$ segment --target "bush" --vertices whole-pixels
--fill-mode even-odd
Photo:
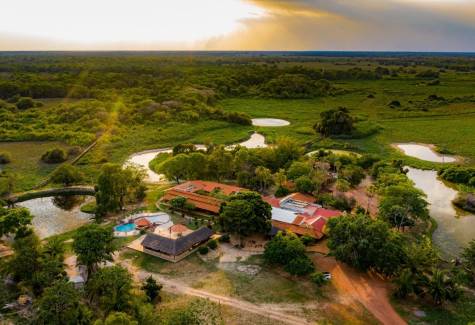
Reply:
[[[220,237],[219,238],[219,242],[228,243],[230,242],[230,238],[229,234],[224,234]]]
[[[321,272],[315,272],[310,275],[310,277],[311,281],[316,285],[320,287],[320,286],[324,285],[327,281],[326,281],[323,273]]]
[[[60,148],[55,148],[50,150],[49,150],[45,153],[42,155],[41,160],[46,163],[52,164],[59,163],[66,161],[67,157],[67,156],[64,150]]]
[[[290,192],[290,190],[284,187],[280,186],[281,187],[278,187],[274,195],[277,197],[283,197],[289,194]]]
[[[213,239],[211,240],[207,243],[207,247],[213,250],[215,250],[218,246],[217,241]]]
[[[74,166],[70,164],[64,164],[55,169],[50,178],[53,183],[62,184],[67,186],[80,183],[84,178],[84,176],[80,170]]]
[[[297,178],[295,182],[296,189],[300,192],[305,193],[312,193],[315,187],[314,184],[311,179],[307,176],[301,176]]]
[[[198,252],[202,255],[206,255],[209,251],[208,247],[204,246],[200,246],[198,250]]]
[[[16,107],[21,110],[22,110],[34,107],[35,105],[35,103],[32,98],[28,97],[21,97],[16,103]]]
[[[315,238],[312,237],[307,235],[303,235],[305,236],[300,237],[300,239],[305,246],[311,245],[311,244],[315,243]]]
[[[303,276],[308,274],[314,271],[314,266],[312,261],[306,256],[302,256],[291,259],[284,267],[284,270],[292,275]]]
[[[11,155],[7,152],[0,152],[0,164],[7,164],[11,162]]]

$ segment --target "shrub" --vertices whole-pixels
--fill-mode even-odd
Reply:
[[[300,176],[295,180],[295,184],[296,188],[299,192],[308,193],[312,193],[315,187],[314,184],[311,179],[307,176]]]
[[[50,178],[53,183],[62,184],[66,186],[79,183],[84,179],[84,176],[80,170],[74,166],[70,164],[64,164],[55,169]]]
[[[306,275],[314,271],[314,267],[313,263],[306,255],[294,258],[287,263],[284,267],[285,271],[293,275],[302,276]]]
[[[324,275],[322,272],[315,272],[310,275],[310,277],[311,281],[316,285],[320,287],[321,286],[325,284],[326,282]]]
[[[32,98],[28,97],[21,97],[16,103],[16,107],[21,110],[22,110],[34,107],[35,105],[35,103]]]
[[[307,235],[305,235],[300,238],[302,242],[305,246],[307,246],[311,244],[315,243],[315,238],[312,237]]]
[[[230,242],[230,238],[229,234],[223,234],[219,239],[220,242],[228,243]]]
[[[7,152],[0,152],[0,164],[7,164],[11,162],[11,155]]]
[[[392,108],[397,108],[401,107],[401,105],[400,101],[396,100],[391,101],[388,105],[389,106]]]
[[[216,240],[213,239],[211,240],[207,243],[207,247],[213,250],[215,250],[216,249],[218,245]]]
[[[67,157],[67,156],[64,150],[60,148],[56,148],[49,150],[42,155],[41,160],[46,163],[52,164],[59,163],[66,161]]]
[[[290,192],[290,190],[284,187],[280,186],[281,187],[278,187],[274,195],[277,197],[283,197],[289,194]]]
[[[202,255],[206,255],[209,251],[208,247],[204,246],[200,246],[198,250],[198,252]]]

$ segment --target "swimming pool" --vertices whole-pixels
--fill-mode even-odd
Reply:
[[[125,224],[122,224],[115,227],[115,231],[120,232],[130,232],[135,230],[136,229],[136,225],[133,223],[129,223]]]
[[[168,214],[164,213],[159,213],[149,216],[144,217],[151,223],[156,224],[162,224],[167,222],[170,221],[170,217]]]

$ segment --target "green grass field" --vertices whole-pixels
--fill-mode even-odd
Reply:
[[[14,190],[19,191],[27,190],[40,183],[59,165],[57,164],[44,164],[40,159],[45,152],[53,148],[60,147],[66,151],[70,147],[60,142],[0,142],[0,152],[9,152],[11,156],[12,160],[9,164],[2,166],[6,171],[12,171],[16,180],[15,182],[16,186]]]

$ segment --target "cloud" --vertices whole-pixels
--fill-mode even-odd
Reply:
[[[252,3],[265,9],[267,13],[263,18],[244,21],[243,28],[229,36],[211,39],[205,45],[207,49],[232,48],[262,49],[277,50],[281,49],[292,50],[348,50],[445,51],[475,51],[475,1],[453,0],[340,0],[300,0],[278,1],[252,0]]]
[[[147,41],[138,39],[120,42],[93,42],[67,41],[46,37],[41,38],[4,32],[0,34],[0,50],[16,49],[27,50],[37,50],[41,49],[60,50],[66,49],[75,50],[162,50],[166,49],[179,50],[307,50],[382,50],[405,51],[475,51],[475,0],[239,0],[256,8],[263,14],[251,14],[237,22],[238,28],[229,33],[216,33],[216,36],[194,41],[173,40]],[[195,24],[187,20],[186,26],[182,20],[176,20],[170,17],[170,25],[166,30],[172,30],[174,25],[182,27],[184,33]],[[212,16],[217,16],[210,6],[209,11]],[[201,17],[197,21],[206,21],[206,17]]]

